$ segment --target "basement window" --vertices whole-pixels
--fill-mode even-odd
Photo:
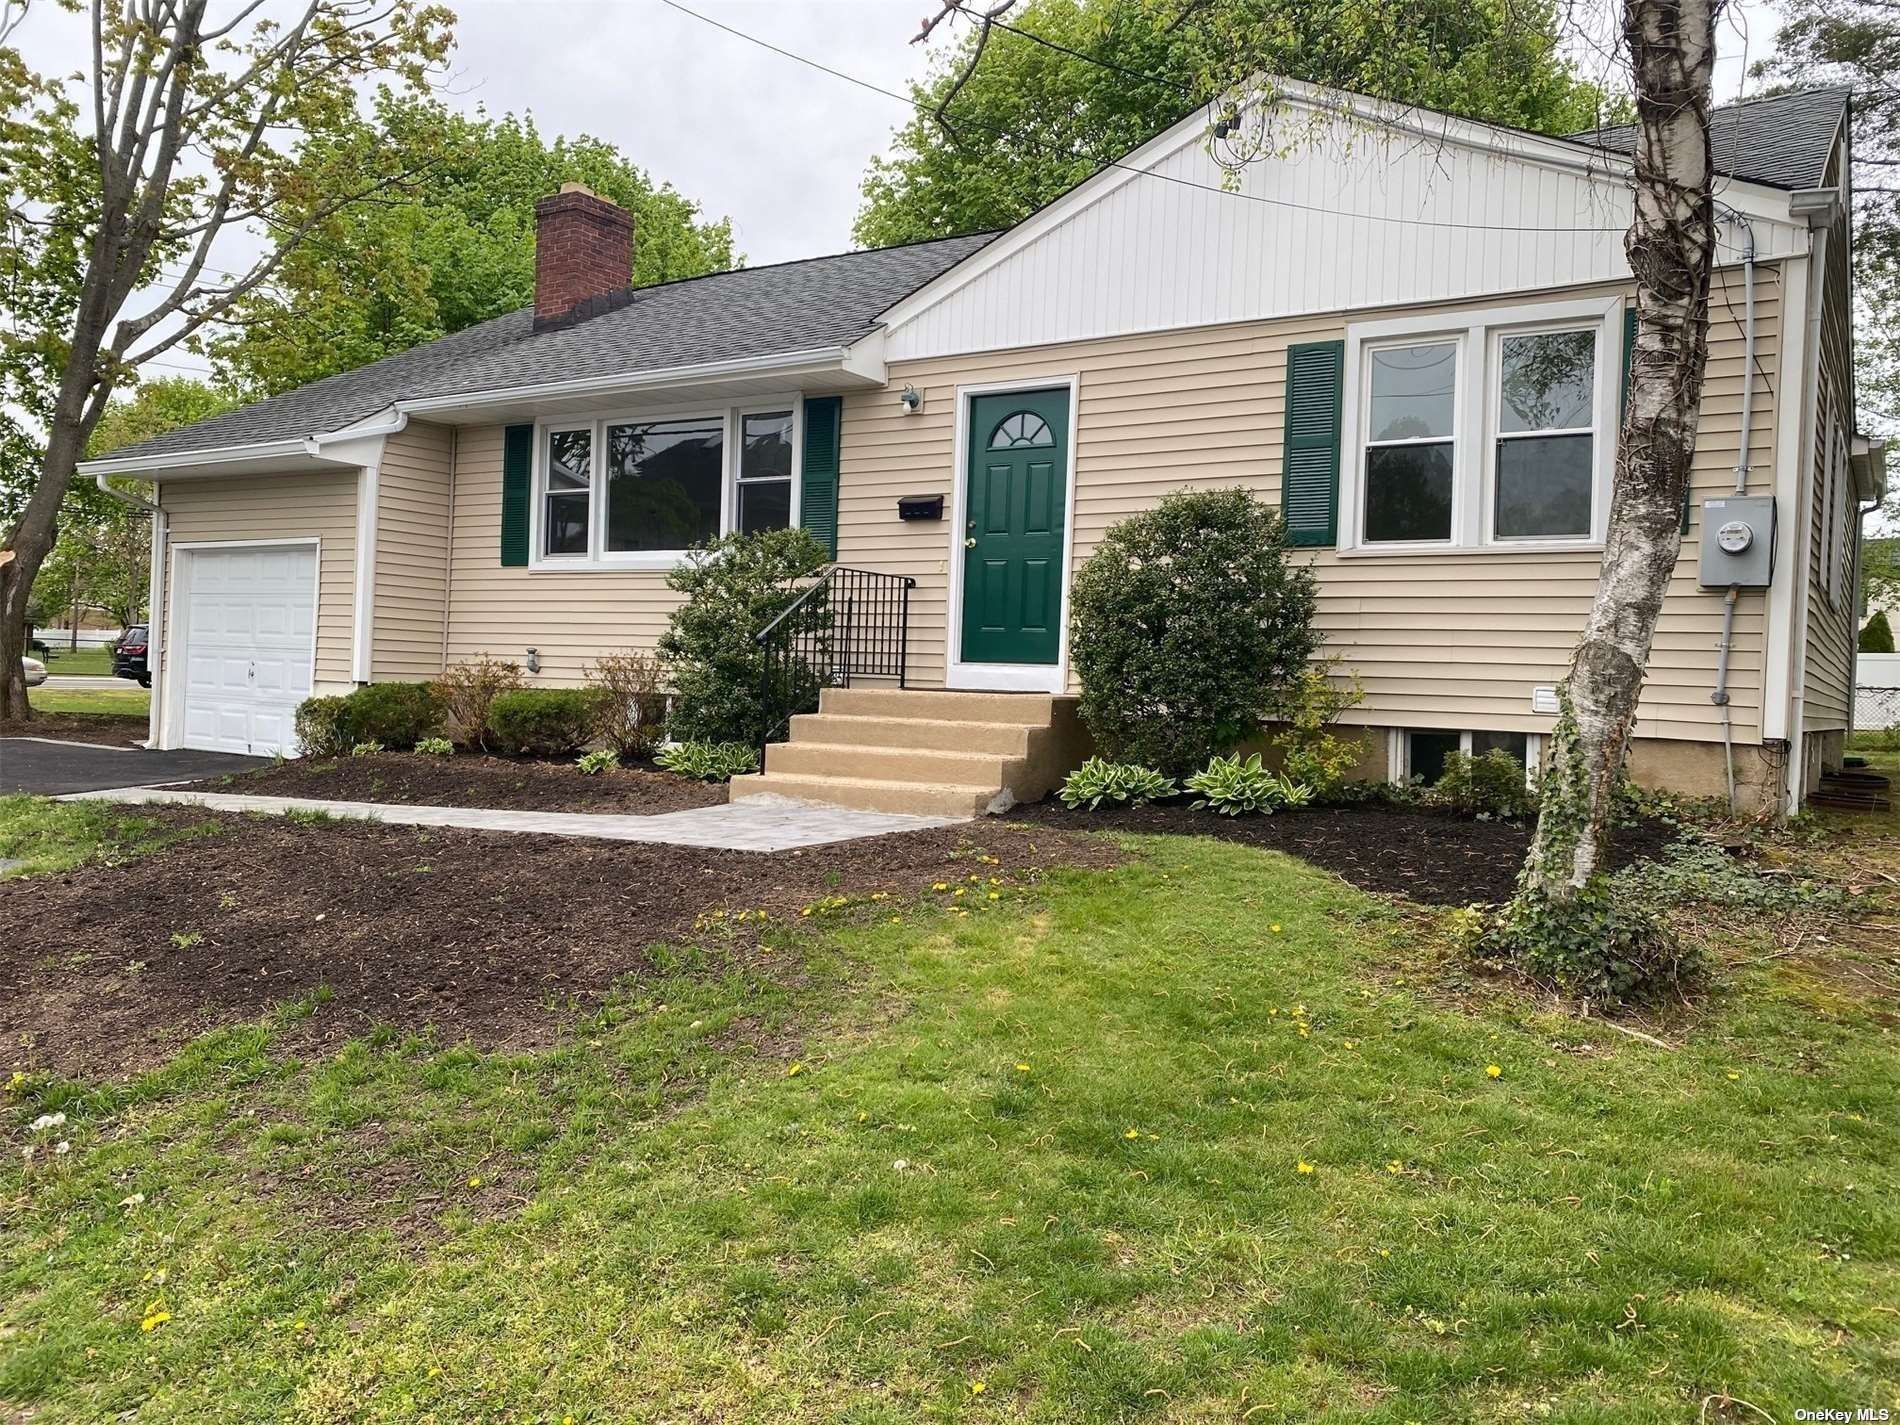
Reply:
[[[1418,779],[1425,786],[1434,785],[1443,777],[1449,755],[1457,751],[1475,757],[1490,751],[1503,751],[1525,768],[1527,779],[1536,769],[1536,758],[1540,748],[1529,733],[1513,732],[1415,729],[1399,732],[1396,748],[1401,763],[1394,771],[1394,780]]]

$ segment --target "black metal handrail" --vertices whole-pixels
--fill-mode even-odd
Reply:
[[[816,710],[823,687],[849,687],[854,677],[894,677],[899,688],[906,686],[909,596],[916,582],[912,577],[834,565],[763,629],[753,640],[763,651],[760,691],[763,720],[759,751],[763,761],[765,745],[784,736],[794,715]]]

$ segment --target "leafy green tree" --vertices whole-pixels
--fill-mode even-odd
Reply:
[[[1876,654],[1892,654],[1895,650],[1893,631],[1884,610],[1874,614],[1873,618],[1861,629],[1858,642],[1858,652]]]
[[[1420,0],[1400,6],[1377,0],[1248,0],[1212,5],[1157,4],[1152,0],[1029,0],[987,32],[972,30],[911,92],[924,111],[897,132],[891,154],[873,159],[862,184],[863,203],[854,228],[858,242],[875,246],[1009,226],[1212,97],[1218,50],[1245,32],[1248,61],[1267,73],[1358,90],[1533,130],[1564,133],[1593,126],[1608,107],[1602,90],[1582,79],[1560,52],[1554,6],[1510,0]]]
[[[36,577],[34,595],[45,606],[73,615],[90,610],[102,613],[122,627],[143,617],[148,600],[150,529],[147,514],[105,494],[92,483],[77,480],[68,491],[60,513],[57,542]],[[89,460],[220,413],[235,404],[230,395],[191,377],[168,377],[142,382],[131,396],[113,399],[95,428],[85,454]]]
[[[352,368],[531,304],[534,295],[534,203],[569,181],[581,181],[634,214],[636,286],[720,271],[735,264],[729,220],[702,220],[697,204],[651,178],[612,145],[590,137],[545,139],[530,118],[457,115],[433,97],[383,95],[372,119],[361,119],[324,140],[320,156],[330,167],[368,171],[397,155],[415,154],[418,179],[385,200],[338,210],[284,259],[270,287],[251,293],[239,307],[236,324],[207,345],[222,374],[249,396],[273,394]]]
[[[422,90],[450,49],[452,14],[427,0],[308,0],[285,7],[209,0],[96,0],[77,73],[40,74],[11,41],[33,15],[19,0],[0,0],[0,213],[4,215],[9,320],[0,332],[0,379],[8,399],[23,385],[29,449],[37,445],[28,493],[9,521],[0,568],[0,718],[31,718],[20,661],[33,582],[55,545],[61,512],[81,457],[114,394],[140,367],[187,341],[265,284],[296,245],[349,205],[395,191],[415,175],[392,148],[350,171],[326,162],[326,139],[355,125],[360,94],[382,81]],[[221,270],[232,233],[252,223],[277,235],[274,247],[235,273]]]

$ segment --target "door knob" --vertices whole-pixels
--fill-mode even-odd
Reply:
[[[966,549],[972,549],[976,548],[978,542],[976,537],[967,537],[964,543]]]

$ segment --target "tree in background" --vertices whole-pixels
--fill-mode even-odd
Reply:
[[[76,480],[68,491],[59,519],[58,540],[40,570],[34,589],[35,600],[42,608],[64,610],[76,635],[80,613],[99,611],[122,628],[143,618],[149,593],[150,524],[147,514],[100,491],[94,483]],[[236,403],[229,394],[191,377],[166,377],[140,382],[133,395],[114,398],[101,417],[85,452],[90,460],[228,410]]]
[[[336,169],[369,173],[395,155],[427,156],[415,182],[378,200],[335,211],[285,255],[269,286],[249,293],[233,314],[233,325],[206,345],[222,376],[249,397],[271,395],[378,359],[532,304],[534,275],[534,203],[569,181],[581,181],[634,214],[636,236],[633,281],[643,286],[730,268],[734,261],[729,221],[703,221],[697,204],[652,179],[612,145],[590,137],[544,139],[529,118],[454,115],[433,97],[384,94],[378,100],[373,119],[359,119],[322,138],[311,156]]]
[[[35,577],[55,545],[59,518],[79,461],[116,391],[143,365],[190,338],[270,280],[290,252],[335,213],[413,179],[412,154],[391,151],[369,170],[323,165],[324,140],[356,123],[359,92],[383,79],[421,90],[450,46],[448,10],[416,0],[310,0],[281,12],[238,0],[214,15],[207,0],[96,0],[82,72],[71,77],[36,74],[9,40],[30,17],[23,0],[0,0],[0,172],[9,269],[35,304],[22,312],[8,296],[9,326],[0,335],[4,380],[30,384],[44,440],[29,495],[5,537],[10,559],[0,563],[0,719],[30,718],[22,668],[25,617]],[[275,246],[234,274],[220,272],[233,232],[253,222],[278,234]]]
[[[860,243],[875,246],[1004,227],[1020,220],[1220,92],[1209,86],[1238,40],[1258,71],[1375,94],[1526,129],[1557,133],[1581,130],[1623,115],[1558,52],[1560,29],[1552,6],[1508,0],[1424,0],[1400,6],[1381,0],[1251,0],[1213,4],[1157,4],[1152,0],[1029,0],[986,29],[972,29],[911,92],[923,111],[896,134],[892,154],[873,159],[861,186],[864,198],[853,232]]]
[[[1855,343],[1858,418],[1865,429],[1889,433],[1900,432],[1900,0],[1780,0],[1784,19],[1773,58],[1756,65],[1754,73],[1801,87],[1830,84],[1851,86],[1854,207]],[[1886,511],[1889,522],[1900,517],[1899,498]]]

